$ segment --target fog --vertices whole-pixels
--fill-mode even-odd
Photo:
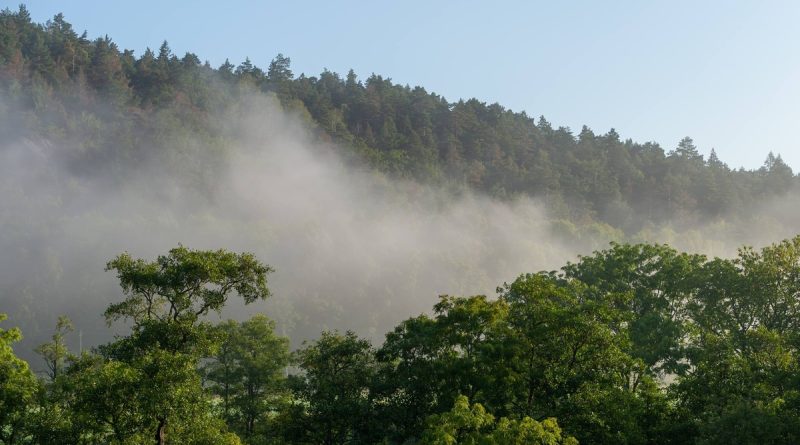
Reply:
[[[745,246],[759,248],[800,235],[800,190],[793,189],[783,195],[766,199],[748,209],[733,209],[726,214],[709,221],[701,221],[690,224],[679,224],[668,221],[658,226],[648,223],[650,227],[630,237],[625,241],[636,242],[651,242],[666,243],[679,250],[694,253],[700,253],[710,257],[730,258],[736,256],[739,249]]]
[[[262,97],[221,113],[217,121],[228,137],[223,150],[183,136],[180,146],[146,147],[144,160],[129,166],[99,164],[95,169],[77,168],[70,161],[78,148],[32,135],[4,138],[0,150],[0,311],[11,315],[8,324],[21,326],[26,338],[16,349],[24,357],[48,336],[59,314],[69,315],[77,325],[69,345],[77,350],[81,332],[83,349],[111,338],[101,315],[107,304],[122,297],[113,273],[103,271],[106,262],[123,251],[152,260],[180,243],[190,248],[250,251],[277,270],[268,278],[273,298],[245,307],[234,299],[221,316],[240,318],[261,311],[276,319],[280,332],[291,336],[294,343],[316,336],[322,329],[352,329],[378,342],[396,322],[430,309],[440,294],[494,294],[496,287],[524,272],[556,268],[577,254],[577,244],[557,241],[550,232],[548,217],[541,204],[527,198],[503,203],[459,190],[448,190],[389,179],[366,168],[346,164],[337,154],[342,151],[315,138],[303,119],[284,113],[271,99]]]
[[[220,317],[243,318],[260,311],[275,319],[280,332],[291,337],[295,346],[325,329],[351,329],[377,342],[399,321],[429,310],[439,295],[494,295],[497,286],[523,273],[555,269],[580,255],[608,245],[606,237],[571,239],[553,226],[544,205],[531,198],[502,202],[466,191],[396,180],[340,159],[343,149],[320,141],[306,118],[285,113],[271,98],[257,95],[211,119],[226,137],[214,143],[194,139],[184,131],[138,153],[136,162],[111,161],[76,165],[75,159],[85,159],[84,146],[6,129],[0,140],[0,311],[9,313],[8,325],[22,326],[25,338],[16,348],[21,357],[32,358],[32,348],[48,338],[58,315],[65,314],[74,320],[77,331],[68,338],[71,349],[86,348],[111,339],[111,331],[100,316],[107,305],[122,298],[113,273],[104,271],[105,263],[123,251],[152,260],[180,243],[191,248],[249,251],[277,270],[269,277],[272,298],[244,307],[235,297]],[[728,257],[742,244],[762,245],[794,235],[800,201],[792,196],[763,203],[746,222],[726,218],[693,227],[652,226],[629,240],[667,242],[683,249]]]

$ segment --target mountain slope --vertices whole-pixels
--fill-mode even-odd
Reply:
[[[107,37],[91,40],[76,33],[60,14],[43,25],[33,23],[24,6],[15,12],[4,10],[0,15],[0,95],[5,131],[42,135],[81,146],[71,161],[76,170],[91,170],[106,164],[123,174],[131,163],[144,160],[158,135],[180,129],[202,139],[223,144],[221,129],[208,118],[255,91],[277,95],[285,109],[304,115],[322,140],[333,140],[349,158],[397,177],[474,189],[502,199],[522,195],[544,199],[555,215],[580,225],[600,220],[632,235],[651,225],[667,222],[682,227],[717,218],[750,217],[742,211],[771,198],[784,195],[799,181],[780,157],[769,154],[763,167],[756,170],[732,170],[713,153],[705,160],[688,136],[674,150],[666,151],[655,142],[640,143],[621,139],[615,129],[600,135],[585,127],[576,135],[569,128],[555,127],[543,117],[537,119],[474,99],[451,102],[420,87],[411,88],[374,74],[361,83],[352,71],[344,77],[326,70],[317,77],[293,76],[289,59],[279,54],[264,71],[247,60],[236,66],[227,62],[215,70],[194,54],[173,55],[166,41],[157,52],[148,51],[138,57],[128,50],[121,50]]]

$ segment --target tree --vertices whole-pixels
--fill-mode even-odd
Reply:
[[[87,77],[91,85],[104,97],[119,105],[125,104],[129,98],[131,92],[129,87],[129,83],[124,73],[119,52],[115,43],[107,36],[104,38],[99,38],[94,41],[93,50],[87,72]]]
[[[104,314],[109,321],[123,319],[132,322],[132,335],[105,346],[101,350],[107,358],[121,361],[135,373],[133,380],[141,390],[133,393],[145,423],[154,433],[156,444],[164,445],[169,429],[177,436],[190,433],[195,426],[205,424],[183,416],[196,411],[202,412],[207,403],[196,370],[199,358],[209,354],[214,347],[215,341],[208,323],[201,320],[209,311],[220,311],[230,294],[236,292],[247,304],[269,296],[266,275],[273,270],[261,263],[250,253],[237,254],[223,250],[211,251],[191,250],[181,246],[152,262],[141,259],[134,259],[126,252],[108,263],[107,270],[115,270],[125,295],[123,302],[111,304]]]
[[[720,160],[714,148],[712,148],[707,161],[707,165],[713,170],[726,170],[728,169],[727,165]]]
[[[127,253],[120,255],[106,265],[106,270],[115,270],[126,298],[122,302],[111,304],[105,312],[106,319],[110,322],[118,320],[131,320],[135,334],[157,334],[146,338],[150,346],[177,352],[194,349],[201,345],[191,343],[192,335],[204,329],[200,319],[212,311],[220,311],[231,293],[235,292],[248,304],[268,297],[267,276],[273,269],[262,264],[250,253],[237,254],[223,250],[211,251],[191,250],[181,246],[151,262],[141,259],[134,259]]]
[[[245,60],[235,69],[235,74],[241,78],[255,80],[259,80],[263,73],[259,68],[254,65],[247,56]]]
[[[627,328],[631,338],[631,356],[643,360],[649,375],[655,375],[663,372],[676,373],[685,367],[680,364],[683,357],[680,346],[685,334],[684,319],[684,302],[691,297],[696,281],[696,273],[705,261],[705,256],[680,253],[667,245],[638,244],[634,245],[612,243],[610,248],[581,258],[577,263],[570,263],[563,268],[566,277],[577,280],[594,288],[595,292],[606,294],[629,295],[622,308],[630,317]]]
[[[21,334],[18,328],[6,329],[0,328],[0,445],[12,445],[25,443],[31,407],[35,394],[38,388],[38,384],[27,363],[16,356],[11,345],[21,339]],[[0,323],[8,317],[0,312]]]
[[[547,418],[540,422],[528,417],[517,420],[502,418],[496,421],[493,415],[487,412],[481,404],[470,405],[468,397],[459,396],[456,400],[452,409],[445,413],[431,416],[428,420],[428,427],[422,435],[421,444],[426,445],[512,445],[516,444],[539,445],[577,445],[578,441],[574,438],[563,434],[555,418]]]
[[[500,406],[505,403],[495,384],[499,374],[492,355],[497,345],[493,343],[497,325],[505,322],[508,308],[503,301],[489,301],[485,296],[463,297],[440,296],[440,301],[434,306],[435,318],[424,315],[404,321],[386,336],[386,340],[377,353],[378,360],[382,363],[379,387],[380,396],[385,402],[380,405],[381,417],[392,421],[382,428],[395,439],[400,440],[418,435],[429,415],[450,409],[455,398],[460,394],[489,403],[498,401]]]
[[[242,382],[242,391],[234,400],[240,414],[242,427],[245,437],[249,437],[256,433],[257,427],[266,420],[266,414],[277,411],[284,379],[283,372],[289,361],[288,346],[288,339],[276,336],[274,332],[274,323],[263,315],[257,315],[242,323],[236,340],[236,349],[239,355],[239,364],[241,368]]]
[[[674,152],[675,155],[681,158],[689,160],[702,160],[702,156],[698,151],[691,137],[685,136],[687,137],[682,138]]]
[[[695,296],[687,306],[690,323],[685,340],[689,372],[679,378],[672,391],[687,428],[695,430],[700,442],[714,444],[731,442],[757,444],[795,443],[800,439],[800,395],[796,388],[800,368],[797,363],[800,308],[800,236],[757,250],[743,247],[735,259],[715,259],[704,264]]]
[[[758,171],[764,182],[764,188],[767,193],[785,193],[791,187],[794,176],[792,169],[783,161],[780,155],[775,156],[771,151],[764,164]]]
[[[373,443],[369,438],[371,395],[369,390],[376,371],[374,353],[368,341],[358,338],[352,331],[342,334],[324,331],[318,340],[295,353],[294,361],[304,374],[290,377],[290,386],[294,395],[295,402],[283,415],[284,436],[289,442],[307,444],[340,445],[347,443]]]
[[[230,79],[233,77],[235,66],[226,58],[224,63],[217,69],[217,71],[223,79]]]
[[[486,412],[483,406],[476,404],[470,406],[468,398],[464,396],[457,396],[453,408],[448,412],[430,416],[428,420],[428,427],[422,435],[421,443],[425,445],[444,445],[467,444],[476,444],[485,442],[490,430],[494,423],[494,416]]]
[[[270,63],[268,68],[267,75],[268,80],[272,83],[283,83],[292,80],[294,76],[290,68],[291,59],[279,53]]]
[[[52,341],[38,346],[36,351],[45,361],[48,371],[48,377],[54,382],[61,372],[65,365],[65,361],[70,357],[69,351],[64,339],[67,333],[72,332],[74,328],[71,320],[67,317],[62,315],[58,317],[55,331],[52,337]]]
[[[241,370],[238,362],[239,354],[236,342],[238,336],[239,324],[234,320],[229,320],[214,327],[215,332],[221,339],[219,346],[209,358],[208,362],[202,366],[201,372],[205,382],[214,394],[222,399],[222,418],[231,425],[234,421],[233,400],[235,395],[241,391]]]
[[[502,300],[508,304],[508,321],[495,335],[495,370],[499,381],[494,389],[506,403],[512,416],[518,418],[526,416],[537,419],[552,415],[558,417],[564,428],[584,443],[607,443],[615,441],[634,441],[644,434],[639,416],[648,412],[642,408],[640,393],[646,386],[631,380],[631,375],[640,375],[642,364],[628,354],[630,343],[627,329],[628,313],[623,309],[630,296],[619,292],[602,292],[580,281],[542,272],[537,274],[526,274],[499,289]]]
[[[274,323],[262,314],[257,314],[249,320],[239,323],[231,320],[218,326],[223,339],[218,351],[210,362],[204,368],[204,374],[209,381],[213,383],[212,390],[223,399],[223,416],[233,428],[243,436],[249,438],[256,434],[263,434],[266,421],[269,414],[277,411],[283,397],[285,379],[283,373],[289,361],[288,338],[276,336],[274,332]]]

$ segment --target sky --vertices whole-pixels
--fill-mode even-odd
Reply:
[[[474,98],[535,116],[544,115],[553,125],[571,127],[576,134],[584,124],[601,134],[613,128],[623,137],[641,142],[655,141],[670,151],[684,135],[693,138],[701,153],[708,154],[713,147],[730,167],[759,168],[771,150],[800,171],[800,142],[794,132],[800,116],[800,2],[788,1],[553,2],[417,1],[331,1],[277,2],[228,0],[224,2],[201,0],[193,2],[140,0],[134,2],[33,0],[25,2],[35,21],[44,22],[60,11],[78,31],[87,30],[90,37],[108,35],[121,47],[141,53],[148,47],[157,49],[165,39],[179,57],[189,50],[216,67],[228,59],[236,65],[247,57],[264,69],[278,52],[290,57],[294,74],[318,75],[324,68],[344,75],[351,67],[362,80],[374,72],[403,85],[422,86],[451,100]]]

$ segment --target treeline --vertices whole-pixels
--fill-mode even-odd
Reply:
[[[377,348],[353,333],[327,332],[290,354],[287,339],[275,334],[272,321],[260,314],[244,322],[227,321],[213,326],[207,315],[218,311],[236,293],[248,303],[268,297],[267,277],[271,270],[249,254],[176,248],[152,262],[120,254],[106,266],[118,276],[125,297],[104,311],[108,322],[125,321],[131,332],[91,352],[73,353],[65,346],[72,327],[68,319],[60,319],[51,341],[36,349],[47,365],[47,375],[37,378],[11,348],[20,335],[17,329],[0,330],[0,444],[376,444],[575,444],[783,444],[800,442],[800,299],[800,236],[756,251],[745,247],[734,260],[681,253],[665,245],[614,245],[556,271],[527,274],[499,288],[499,298],[442,296],[431,313],[402,321]]]
[[[0,111],[7,131],[25,128],[81,149],[70,152],[75,169],[90,171],[99,165],[122,174],[131,163],[147,157],[147,150],[168,135],[175,152],[171,159],[191,165],[180,151],[189,138],[202,139],[207,145],[225,147],[223,132],[210,116],[231,106],[255,90],[276,95],[285,108],[305,116],[317,129],[320,138],[339,142],[344,155],[393,175],[475,189],[501,198],[528,195],[543,198],[557,216],[580,224],[601,221],[634,234],[649,223],[673,222],[687,224],[716,217],[748,216],[742,209],[749,209],[768,198],[786,194],[798,181],[781,157],[769,153],[763,167],[756,170],[731,169],[713,153],[705,160],[688,136],[670,151],[653,142],[641,143],[621,139],[615,130],[600,135],[585,127],[578,132],[508,110],[498,104],[486,104],[474,99],[452,103],[420,87],[411,88],[374,74],[360,82],[352,71],[344,77],[326,70],[317,77],[294,76],[288,58],[278,54],[264,71],[248,59],[237,66],[228,62],[215,69],[194,54],[174,55],[166,42],[156,52],[149,50],[137,57],[132,51],[119,49],[108,36],[91,40],[85,33],[78,35],[60,13],[44,25],[33,23],[26,8],[0,12]]]

